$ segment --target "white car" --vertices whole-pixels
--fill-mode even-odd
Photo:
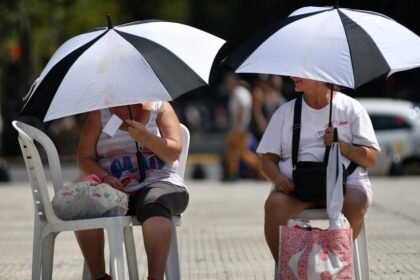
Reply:
[[[376,175],[420,175],[420,108],[416,107],[411,101],[381,98],[358,98],[357,100],[365,107],[371,119],[381,150],[378,158],[376,167],[369,170],[369,174]]]

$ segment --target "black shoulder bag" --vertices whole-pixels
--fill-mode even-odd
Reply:
[[[325,205],[326,201],[326,181],[328,158],[330,147],[326,147],[324,158],[324,161],[320,162],[306,161],[297,161],[298,155],[298,150],[300,138],[301,120],[302,96],[299,96],[296,100],[295,104],[293,126],[292,151],[293,179],[295,187],[295,194],[298,199],[308,202],[314,202],[320,205]],[[343,168],[343,191],[345,192],[346,179],[357,167],[356,163],[351,162],[347,168]],[[329,125],[331,125],[332,97],[331,93],[330,108],[330,114]]]

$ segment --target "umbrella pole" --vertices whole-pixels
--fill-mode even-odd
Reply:
[[[333,84],[330,84],[330,104],[329,118],[328,127],[332,127],[332,111],[333,93]],[[324,157],[324,161],[327,162],[328,160],[329,155],[331,146],[327,146],[326,149],[326,151]],[[337,141],[335,141],[336,138],[334,138],[334,143],[335,142],[339,142],[338,141],[338,137],[336,129],[334,129],[334,136],[337,135],[337,140]]]
[[[333,84],[330,84],[330,106],[329,117],[329,121],[328,126],[331,127],[332,127],[332,110],[333,94]]]
[[[330,111],[329,122],[329,126],[332,127],[332,112],[333,96],[333,86],[331,83],[330,88]],[[338,142],[338,133],[337,128],[334,128],[334,135],[333,142]]]
[[[136,156],[139,170],[140,176],[139,182],[142,182],[145,178],[145,163],[144,158],[141,152],[137,141],[135,141],[136,149]],[[134,120],[130,105],[126,106],[128,107],[129,115],[131,120]]]

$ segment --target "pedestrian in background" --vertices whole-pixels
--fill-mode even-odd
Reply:
[[[251,131],[255,137],[258,142],[259,142],[266,129],[271,117],[280,105],[286,102],[286,100],[283,96],[282,92],[283,78],[277,75],[272,75],[268,76],[264,75],[266,76],[259,77],[254,84],[252,91],[252,112]]]
[[[229,95],[229,100],[228,107],[230,119],[230,129],[227,136],[225,151],[226,169],[224,180],[229,181],[238,179],[240,177],[239,172],[241,160],[251,169],[257,174],[259,174],[259,158],[256,153],[249,149],[249,142],[252,135],[249,130],[252,116],[252,97],[250,92],[246,87],[241,84],[237,75],[229,71],[225,76],[224,81],[224,85]]]

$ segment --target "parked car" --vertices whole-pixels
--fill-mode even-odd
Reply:
[[[410,101],[381,98],[359,98],[358,100],[366,109],[371,119],[381,150],[378,158],[376,167],[369,170],[370,175],[420,175],[420,108]]]

